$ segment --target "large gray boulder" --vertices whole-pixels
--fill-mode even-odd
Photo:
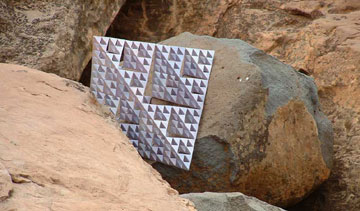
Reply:
[[[190,171],[185,171],[157,163],[153,165],[171,185],[181,193],[210,191],[215,192],[241,192],[247,195],[254,196],[269,203],[284,207],[292,205],[303,199],[329,177],[332,164],[333,148],[333,130],[330,122],[322,112],[319,104],[316,86],[312,78],[295,70],[291,67],[240,40],[232,39],[219,39],[206,36],[196,36],[189,33],[184,33],[165,41],[161,43],[165,44],[215,50],[215,58],[196,144]]]
[[[199,211],[285,211],[278,207],[269,204],[258,199],[254,197],[250,197],[238,192],[228,193],[221,193],[206,192],[202,193],[196,193],[182,194],[181,197],[191,200],[195,205],[196,209]]]

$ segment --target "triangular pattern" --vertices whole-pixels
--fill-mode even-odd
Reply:
[[[122,130],[142,157],[184,169],[189,171],[197,134],[214,57],[214,51],[156,44],[104,37],[94,37],[93,48],[91,83],[90,88],[99,103],[108,106],[111,111],[119,122]],[[160,105],[151,104],[151,97],[171,102],[180,106]],[[152,69],[152,96],[144,95],[150,73]]]

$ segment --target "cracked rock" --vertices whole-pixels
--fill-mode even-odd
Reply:
[[[9,173],[5,167],[1,162],[0,164],[0,202],[1,202],[5,200],[10,197],[11,192],[13,188],[13,186],[10,174]]]

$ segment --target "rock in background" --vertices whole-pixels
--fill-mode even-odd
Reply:
[[[317,191],[304,202],[297,206],[298,210],[360,210],[360,138],[360,34],[360,1],[356,0],[231,0],[222,1],[170,0],[164,1],[146,0],[133,0],[125,3],[115,21],[108,31],[108,35],[123,38],[157,42],[186,31],[218,37],[239,38],[254,45],[258,48],[303,72],[313,76],[318,87],[320,100],[324,112],[334,124],[334,166],[329,180]],[[123,22],[130,23],[124,26]]]
[[[230,193],[218,193],[206,192],[204,193],[198,193],[182,194],[181,197],[188,199],[194,202],[195,206],[198,211],[284,211],[283,209],[276,207],[259,200],[254,197],[250,197],[238,192]]]
[[[55,73],[60,76],[75,80],[79,79],[84,69],[91,57],[92,36],[96,35],[104,35],[125,0],[108,1],[94,0],[89,1],[79,0],[70,0],[60,1],[52,0],[48,1],[42,0],[6,0],[0,2],[0,62],[21,64],[47,72]]]
[[[271,204],[284,207],[293,205],[301,200],[328,178],[332,164],[332,155],[333,133],[330,121],[325,116],[320,109],[315,83],[312,78],[296,71],[296,70],[242,41],[235,39],[221,39],[204,36],[197,36],[186,32],[163,42],[163,44],[215,50],[215,58],[196,144],[190,171],[185,171],[158,163],[153,165],[171,185],[181,193],[210,191],[215,192],[241,192],[247,195],[254,196]]]

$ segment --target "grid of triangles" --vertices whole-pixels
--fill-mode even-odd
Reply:
[[[187,170],[189,170],[205,98],[207,88],[214,57],[214,51],[171,46],[104,37],[94,37],[93,46],[91,84],[90,88],[99,103],[107,106],[119,122],[122,130],[128,137],[134,146],[143,157]],[[151,104],[151,97],[171,102],[180,106],[160,105]],[[144,95],[150,73],[152,70],[152,96]]]

